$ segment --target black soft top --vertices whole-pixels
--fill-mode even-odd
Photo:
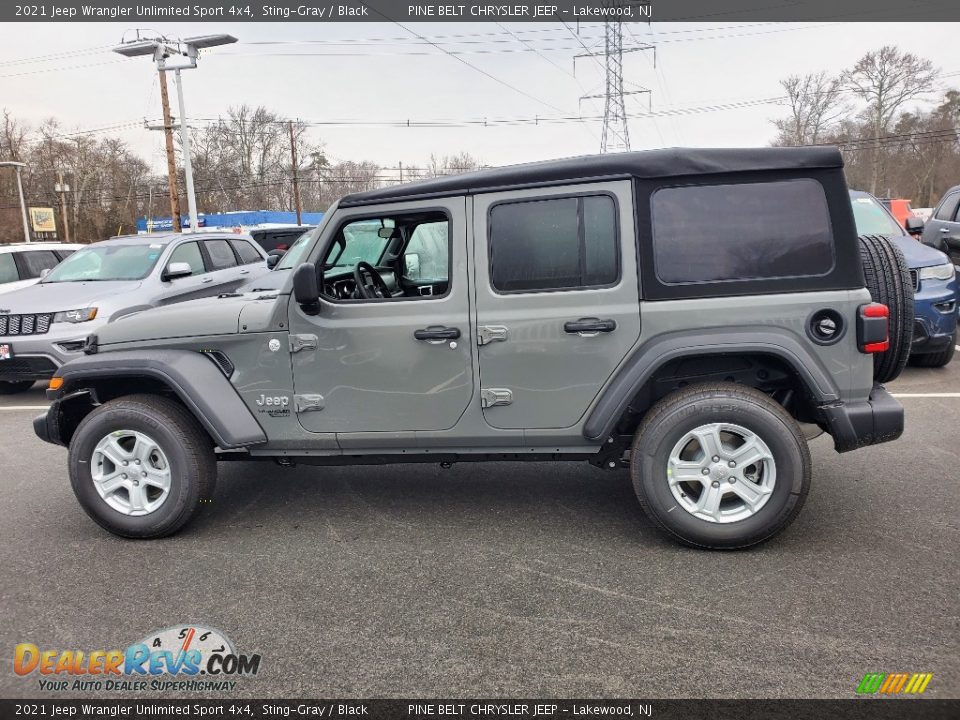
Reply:
[[[646,179],[742,172],[842,168],[843,162],[839,150],[834,147],[788,147],[784,148],[726,148],[720,149],[678,148],[584,156],[514,165],[436,178],[347,195],[340,202],[340,207],[347,207],[399,200],[423,199],[513,188],[633,178]]]

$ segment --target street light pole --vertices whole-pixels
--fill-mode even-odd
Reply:
[[[186,117],[185,105],[180,68],[174,70],[177,89],[180,118],[180,128],[183,151],[185,178],[188,206],[190,230],[195,233],[198,229],[198,221],[192,169],[191,150],[191,143],[189,127]]]
[[[27,210],[23,190],[21,174],[22,169],[27,166],[25,163],[16,161],[1,161],[0,167],[13,167],[15,170],[22,216],[24,239],[27,243],[31,242]]]
[[[181,140],[183,148],[185,177],[191,230],[195,232],[198,228],[198,222],[192,168],[190,133],[187,120],[180,70],[196,68],[199,50],[238,42],[235,37],[225,34],[192,37],[181,41],[169,41],[165,38],[149,39],[138,39],[113,48],[114,52],[130,57],[145,55],[152,55],[157,68],[161,73],[173,69],[177,87],[180,121]],[[185,57],[187,61],[179,60],[177,64],[168,65],[168,59],[176,56]]]

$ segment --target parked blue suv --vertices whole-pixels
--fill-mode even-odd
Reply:
[[[884,235],[896,243],[906,257],[915,293],[915,320],[910,359],[913,364],[926,367],[942,367],[950,362],[954,354],[957,338],[958,298],[960,291],[954,266],[946,254],[912,238],[881,203],[870,194],[860,191],[850,191],[851,199],[858,235]],[[923,226],[918,221],[915,231],[919,232]]]

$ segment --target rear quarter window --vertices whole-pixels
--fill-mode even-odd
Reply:
[[[782,181],[672,187],[657,189],[651,200],[655,271],[660,283],[675,285],[827,275],[834,266],[834,239],[826,196],[822,184],[810,178]]]

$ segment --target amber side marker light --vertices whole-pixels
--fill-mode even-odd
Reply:
[[[54,377],[49,380],[48,389],[51,390],[59,390],[63,385],[64,380],[60,377]]]

